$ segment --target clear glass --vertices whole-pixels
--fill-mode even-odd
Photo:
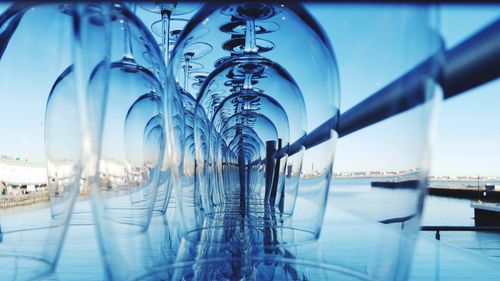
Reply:
[[[140,7],[150,12],[160,14],[165,11],[169,11],[173,15],[183,15],[191,13],[197,10],[201,5],[200,3],[181,3],[177,1],[152,1],[154,2],[140,4]]]
[[[181,220],[184,229],[195,229],[201,226],[203,222],[203,218],[204,214],[201,201],[202,200],[200,192],[196,187],[196,161],[194,135],[193,126],[194,124],[195,114],[194,110],[196,102],[190,94],[182,90],[183,105],[184,109],[184,134],[185,138],[184,142],[183,163],[182,179],[176,189],[177,197],[176,195],[177,202],[176,206],[184,216]]]
[[[76,197],[79,193],[82,173],[81,156],[81,129],[76,103],[77,98],[74,79],[63,79],[67,75],[71,75],[73,36],[73,18],[64,5],[37,5],[16,3],[12,5],[0,15],[0,28],[2,35],[0,46],[0,99],[4,108],[1,113],[0,130],[3,136],[0,146],[0,181],[2,186],[0,214],[0,280],[35,280],[52,271],[56,266]]]
[[[182,31],[185,27],[187,25],[188,21],[187,19],[175,18],[171,18],[169,22],[169,35],[168,33],[169,44],[174,45],[176,41],[182,32]],[[151,31],[157,36],[161,38],[162,38],[163,34],[162,27],[162,20],[159,20],[152,23],[151,27]]]
[[[285,227],[294,231],[281,243],[299,243],[316,240],[320,232],[332,170],[333,156],[337,135],[335,131],[338,111],[339,101],[339,89],[338,72],[333,51],[321,28],[300,5],[281,5],[257,3],[242,3],[222,6],[207,4],[194,16],[179,39],[173,51],[168,73],[177,78],[178,84],[196,100],[194,127],[196,174],[196,190],[202,197],[202,207],[206,218],[211,220],[203,225],[219,225],[232,224],[239,220],[242,224],[258,227]],[[325,141],[306,151],[306,134],[324,123],[328,122],[323,137]],[[196,75],[180,75],[193,58],[204,68],[200,71],[211,73],[206,77],[201,77],[202,81],[189,81]],[[205,53],[193,45],[209,43],[214,50]],[[314,161],[316,174],[303,174],[303,167],[310,167]],[[301,46],[306,44],[308,48],[306,53]],[[199,53],[204,53],[203,57],[195,57]]]
[[[127,225],[132,228],[137,227],[136,231],[142,231],[147,228],[152,210],[162,163],[164,136],[164,125],[163,90],[161,83],[152,71],[138,64],[135,60],[132,50],[127,44],[131,44],[131,40],[127,40],[129,36],[137,36],[138,29],[129,28],[132,24],[118,12],[116,21],[112,23],[114,42],[120,42],[119,38],[125,39],[121,43],[123,57],[119,60],[111,63],[110,75],[103,127],[101,154],[99,166],[102,196],[105,200],[105,209],[108,214],[107,218],[115,223]]]
[[[363,258],[354,263],[341,255],[329,255],[329,262],[354,267],[357,271],[366,270],[377,280],[406,280],[415,242],[419,229],[429,167],[430,145],[434,107],[441,98],[440,88],[435,84],[443,46],[439,34],[437,10],[431,5],[330,5],[327,13],[323,12],[325,6],[317,4],[309,6],[322,21],[328,24],[324,27],[335,43],[335,48],[341,75],[342,95],[338,149],[336,153],[335,168],[336,177],[332,185],[329,205],[342,211],[353,215],[367,222],[354,228],[349,221],[335,226],[340,233],[352,233],[341,242],[334,243],[329,247],[355,250],[363,244]],[[369,231],[369,223],[380,227]]]
[[[139,277],[135,280],[187,280],[191,281],[198,280],[302,280],[300,281],[312,280],[373,280],[364,275],[351,271],[348,269],[332,265],[313,263],[306,260],[283,258],[276,257],[275,255],[266,255],[268,256],[227,259],[221,258],[202,259],[197,261],[179,262],[171,265],[167,265],[159,268],[154,272]]]
[[[182,169],[180,157],[182,151],[176,146],[181,146],[183,127],[179,128],[179,122],[183,123],[183,114],[179,99],[174,95],[165,95],[164,88],[167,83],[165,67],[161,53],[151,34],[138,18],[122,5],[115,4],[110,7],[110,17],[105,21],[109,27],[107,46],[111,48],[108,54],[112,61],[107,67],[88,73],[88,81],[83,74],[83,85],[88,88],[83,92],[89,94],[82,98],[85,112],[84,117],[87,121],[89,138],[96,141],[91,143],[86,163],[90,170],[94,171],[90,180],[92,190],[97,233],[106,271],[106,277],[113,280],[127,280],[133,275],[147,271],[152,265],[149,255],[158,257],[157,262],[166,262],[171,254],[169,247],[161,238],[169,230],[158,229],[167,209],[171,188],[178,172],[171,170]],[[83,57],[92,55],[90,47],[97,42],[90,40],[82,40],[79,55]],[[157,233],[148,232],[152,219]],[[104,96],[98,94],[104,87],[106,91]],[[82,59],[80,64],[85,67],[86,60]]]

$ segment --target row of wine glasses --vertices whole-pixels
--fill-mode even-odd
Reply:
[[[198,60],[208,74],[200,79],[201,88],[175,87],[170,89],[189,93],[193,97],[185,99],[190,111],[194,100],[193,126],[194,144],[189,146],[189,157],[194,157],[194,161],[186,161],[184,165],[194,162],[194,176],[192,193],[181,192],[177,195],[190,198],[179,202],[186,233],[177,256],[177,262],[208,260],[229,254],[224,260],[232,260],[231,266],[221,261],[199,270],[192,269],[173,276],[180,279],[195,276],[199,278],[227,276],[250,279],[257,274],[260,262],[248,257],[261,256],[290,257],[301,252],[297,247],[316,240],[320,234],[329,190],[339,117],[338,98],[339,84],[338,71],[332,49],[318,25],[301,6],[257,3],[239,3],[231,5],[206,5],[190,22],[178,40],[169,62],[169,75],[174,76],[184,69],[189,48],[208,30],[213,51]],[[395,275],[402,279],[407,274],[413,241],[421,205],[426,169],[416,168],[407,177],[417,178],[418,188],[404,196],[408,206],[387,206],[384,210],[386,216],[408,217],[402,228],[395,231],[400,243],[383,243],[391,265],[383,266],[376,259],[365,262],[375,278],[388,279]],[[412,119],[419,124],[413,128],[427,128],[429,109],[434,98],[431,78],[424,94],[428,103],[419,110],[422,118]],[[415,28],[418,32],[428,34],[426,54],[440,54],[432,31],[426,30],[428,22]],[[432,10],[420,11],[409,10],[401,11],[409,22],[419,18],[431,19]],[[426,167],[426,163],[410,160],[418,158],[407,158],[410,167]],[[426,143],[426,134],[423,130],[419,136],[422,144]],[[399,271],[395,265],[400,260],[405,267]],[[435,77],[436,72],[430,68],[427,77]],[[306,173],[303,167],[311,167]],[[300,47],[307,46],[307,52]]]
[[[208,259],[233,253],[225,259],[236,261],[233,265],[236,271],[226,271],[223,263],[202,270],[200,276],[230,276],[240,278],[251,278],[255,273],[256,261],[246,258],[266,255],[293,256],[287,248],[316,240],[320,231],[330,179],[336,133],[333,129],[324,136],[326,141],[314,148],[324,156],[318,165],[321,172],[312,179],[304,178],[301,168],[305,161],[316,161],[314,154],[305,152],[307,128],[314,128],[338,112],[338,86],[337,69],[331,47],[323,41],[322,31],[301,7],[259,3],[242,3],[230,5],[206,5],[195,15],[179,38],[168,66],[168,73],[173,80],[197,54],[204,53],[202,48],[194,48],[208,29],[212,51],[195,61],[203,66],[208,75],[193,74],[196,87],[188,87],[189,74],[177,80],[181,86],[170,88],[188,96],[184,100],[187,113],[186,132],[190,139],[186,139],[184,177],[189,184],[190,192],[183,188],[177,194],[186,233],[177,257],[178,262]],[[299,67],[306,67],[311,74],[325,79],[314,79],[316,86],[298,78],[305,75]],[[315,51],[301,54],[285,47],[306,43]],[[301,30],[297,39],[285,35],[292,30]],[[318,99],[314,91],[316,87],[324,89],[322,98]],[[295,64],[287,66],[288,58],[294,57]],[[175,276],[180,280],[186,277],[185,273]],[[191,250],[182,248],[191,244]],[[330,128],[337,128],[333,121]]]
[[[2,217],[0,232],[0,260],[16,270],[0,269],[0,279],[31,280],[49,272],[55,267],[70,219],[77,224],[95,223],[106,275],[111,280],[273,280],[289,278],[295,280],[328,280],[339,276],[363,280],[367,272],[315,266],[317,249],[313,249],[322,229],[332,177],[333,158],[339,133],[339,70],[333,49],[324,31],[306,9],[299,4],[249,2],[200,4],[196,3],[155,2],[149,3],[14,4],[0,16],[0,54],[0,87],[19,94],[31,93],[43,99],[43,130],[48,179],[49,209],[36,212],[37,222],[27,226],[19,224],[24,217]],[[419,181],[419,188],[407,196],[405,208],[384,209],[390,216],[410,217],[405,227],[396,230],[399,238],[416,232],[421,204],[423,183]],[[398,256],[394,254],[389,266],[369,267],[370,275],[382,279],[392,276]],[[148,28],[134,12],[139,9],[161,16]],[[56,46],[61,46],[39,56],[31,46]],[[432,72],[423,97],[432,101]],[[417,123],[426,131],[428,111],[424,111]],[[24,126],[16,120],[1,127]],[[395,254],[400,248],[393,242],[389,247]],[[419,180],[426,171],[413,170]],[[190,20],[183,17],[200,9]],[[417,10],[416,14],[426,16],[429,11]],[[27,74],[32,83],[21,83]],[[5,91],[0,91],[0,98],[7,99]],[[422,144],[411,159],[425,148]],[[176,213],[167,219],[166,212]],[[405,248],[401,256],[411,253]],[[376,260],[369,265],[384,264]]]

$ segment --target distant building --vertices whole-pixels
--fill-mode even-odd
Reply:
[[[47,182],[47,170],[45,164],[34,163],[30,162],[21,161],[4,159],[0,159],[0,180],[3,184],[13,186],[20,186],[22,185],[29,186],[27,185],[34,186],[48,183]]]
[[[27,162],[22,160],[16,160],[5,157],[0,157],[0,195],[19,195],[34,192],[41,188],[45,187],[47,183],[47,170],[45,164]]]

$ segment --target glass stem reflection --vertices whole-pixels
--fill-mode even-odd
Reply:
[[[186,53],[184,57],[185,62],[184,65],[184,83],[183,88],[186,92],[188,88],[189,77],[190,61],[193,54],[189,53]]]
[[[168,64],[169,58],[169,51],[170,53],[169,47],[170,35],[170,20],[172,12],[172,11],[167,9],[163,9],[161,10],[162,30],[162,48],[161,50],[164,57],[165,64]]]
[[[255,30],[255,21],[253,20],[247,20],[246,23],[245,42],[244,51],[247,53],[256,53],[258,50],[256,43]]]
[[[134,61],[131,36],[130,28],[129,24],[125,22],[126,21],[122,19],[120,23],[121,23],[124,34],[124,40],[123,45],[124,43],[124,49],[123,56],[122,60],[132,62]]]

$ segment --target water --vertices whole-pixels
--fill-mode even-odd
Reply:
[[[452,252],[448,249],[441,248],[439,265],[441,278],[435,280],[453,280],[460,276],[475,276],[472,280],[499,280],[495,278],[486,279],[476,276],[475,268],[485,274],[496,275],[495,270],[486,271],[481,267],[484,262],[483,257],[500,264],[500,235],[492,233],[472,232],[443,232],[441,236],[441,243],[475,253],[479,258],[465,256],[461,253]],[[61,255],[60,261],[55,274],[42,280],[58,281],[63,280],[103,280],[104,272],[93,225],[81,224],[74,216]],[[404,198],[408,190],[375,189],[370,187],[370,179],[354,180],[335,180],[330,195],[329,205],[342,209],[349,207],[354,211],[366,214],[373,216],[383,215],[383,212],[375,212],[380,206],[380,200],[390,193],[393,199],[399,195]],[[474,225],[473,211],[468,200],[428,196],[422,221],[424,225]],[[366,262],[366,257],[370,256],[365,247],[351,244],[343,248],[341,244],[333,243],[334,248],[329,248],[322,253],[327,261],[354,269],[363,269]],[[434,244],[419,242],[420,246],[416,250],[413,273],[411,280],[434,280],[436,252]],[[332,227],[324,229],[322,236],[325,243],[338,240],[353,241],[370,244],[364,238],[377,237],[376,233],[370,232],[370,236],[363,237],[364,233],[359,233],[359,228],[353,224],[353,228],[346,228],[347,232],[335,232]],[[35,206],[28,212],[30,206],[26,206],[22,209],[31,220],[47,215],[48,207]],[[434,232],[421,232],[421,236],[432,242],[434,238]],[[82,208],[81,204],[89,204],[88,200],[76,203],[79,209],[90,209],[90,205]],[[325,224],[334,217],[338,217],[339,213],[329,213],[331,218],[325,218]],[[12,219],[16,216],[5,214],[2,219]],[[370,201],[379,201],[379,205],[370,203]],[[358,247],[362,254],[355,252]],[[451,279],[443,276],[454,277]],[[162,224],[152,224],[153,226]]]
[[[392,203],[390,202],[384,202],[385,198],[393,199],[406,196],[410,191],[402,189],[393,189],[371,188],[370,182],[375,179],[366,178],[361,179],[336,179],[333,184],[330,194],[330,204],[334,204],[341,209],[346,209],[360,217],[371,218],[378,218],[380,214],[384,212],[384,208],[380,208],[382,204]],[[471,206],[471,200],[441,197],[428,195],[425,201],[423,215],[421,221],[422,225],[431,226],[474,226],[474,210]],[[463,232],[441,232],[441,242],[451,246],[464,249],[493,260],[500,263],[500,234],[496,233],[482,232]],[[431,185],[477,185],[477,182],[431,182]],[[433,239],[436,232],[421,232],[421,235]],[[398,208],[396,204],[390,208]],[[379,203],[370,203],[370,201]]]
[[[46,202],[40,202],[33,204],[14,207],[2,209],[0,209],[0,218],[3,218],[4,216],[8,216],[17,214],[27,212],[44,209],[46,209],[50,206],[48,201]]]

